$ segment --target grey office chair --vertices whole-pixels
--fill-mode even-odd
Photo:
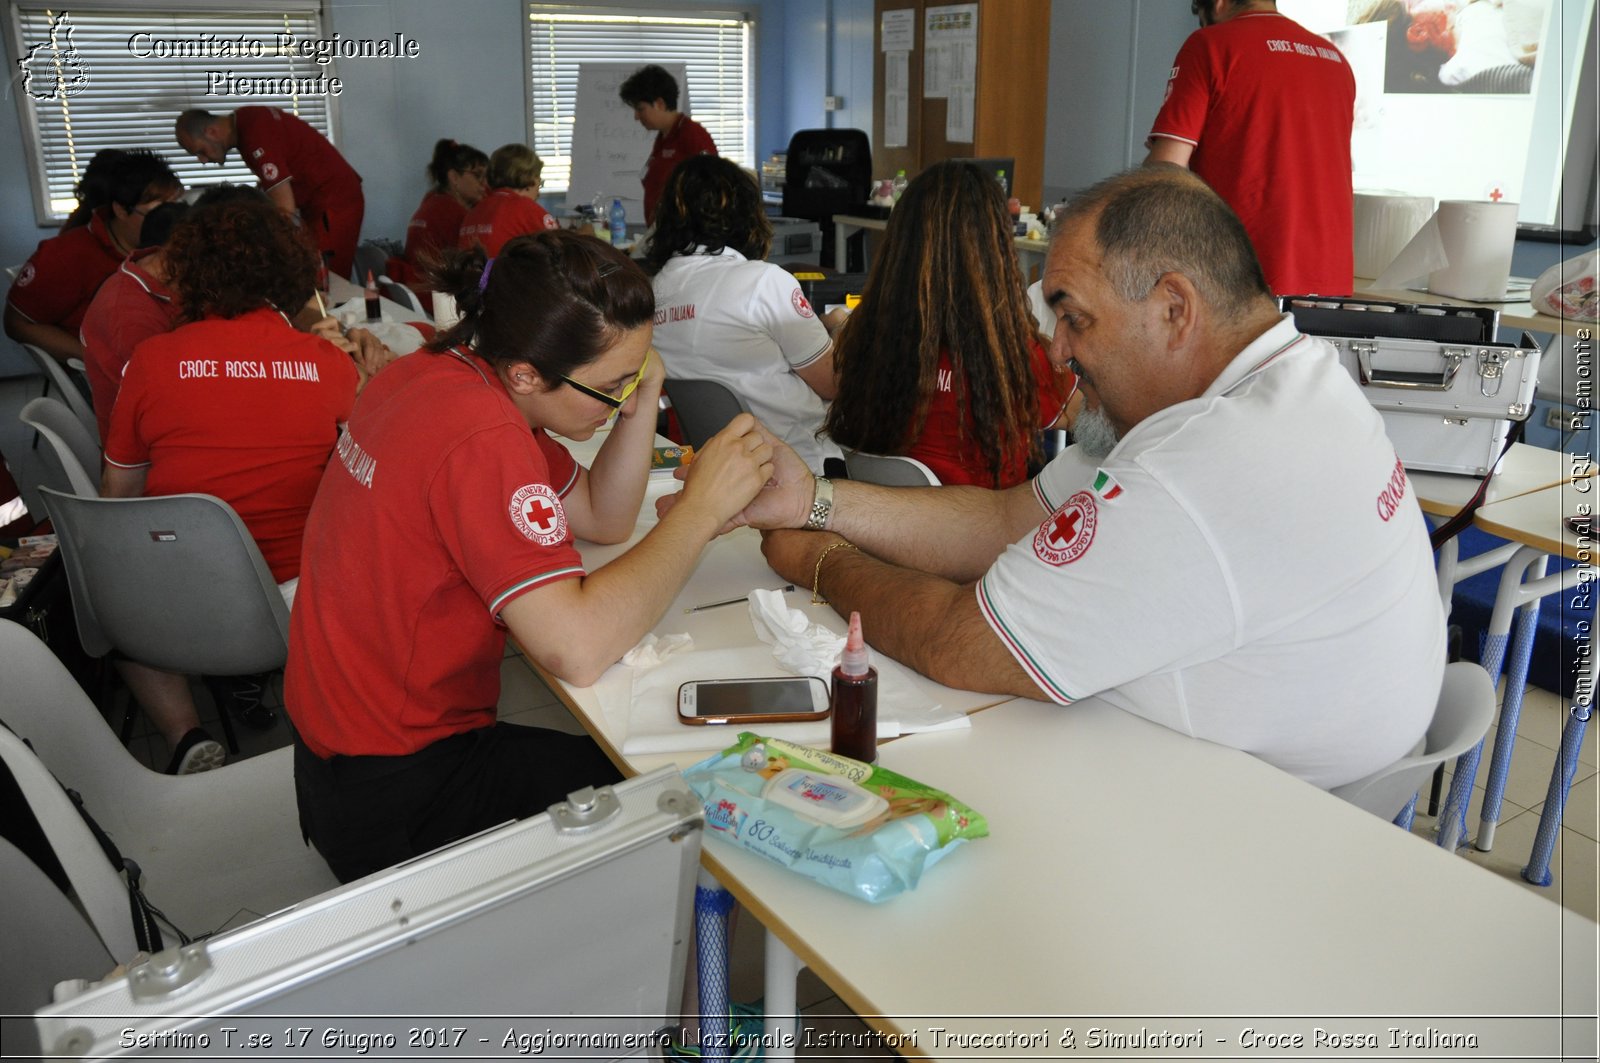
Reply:
[[[130,660],[171,672],[217,676],[253,675],[281,669],[287,657],[288,608],[249,531],[230,506],[213,496],[194,494],[132,498],[78,498],[44,488],[42,492],[60,542],[81,643],[88,654],[97,658],[115,650]],[[220,717],[230,752],[238,749],[226,710]],[[132,721],[125,717],[123,731],[125,741]]]
[[[854,451],[845,451],[844,458],[850,479],[888,486],[939,486],[941,482],[935,473],[925,464],[913,458],[894,455],[875,455]]]
[[[99,446],[68,407],[63,403],[51,398],[41,397],[29,401],[19,413],[20,420],[34,429],[48,444],[60,470],[60,480],[47,474],[43,485],[86,497],[99,497],[99,475],[102,459]]]
[[[1439,765],[1450,762],[1482,740],[1495,714],[1495,689],[1486,671],[1479,665],[1467,661],[1447,664],[1435,714],[1422,743],[1423,748],[1362,779],[1331,789],[1332,794],[1409,829],[1419,786]]]
[[[367,241],[359,244],[354,255],[354,275],[353,279],[358,286],[364,285],[369,270],[375,280],[384,275],[389,254],[385,248],[378,244]]]
[[[198,775],[170,776],[147,769],[116,741],[92,703],[49,649],[24,627],[0,619],[0,659],[6,662],[6,681],[0,685],[0,717],[12,730],[0,729],[0,754],[66,871],[82,909],[112,958],[126,962],[136,950],[127,889],[64,792],[63,784],[81,793],[84,805],[125,856],[140,863],[146,895],[186,932],[196,936],[219,929],[237,918],[269,913],[336,886],[336,880],[319,854],[304,844],[299,830],[293,778],[293,751],[288,746]],[[79,972],[92,979],[105,972]]]
[[[86,650],[99,656],[113,648],[153,668],[212,675],[247,675],[281,668],[287,656],[288,608],[248,529],[228,504],[210,495],[193,494],[109,499],[78,498],[45,489],[51,514],[59,534],[74,604],[87,603],[95,628],[85,631],[80,617],[80,636]]]
[[[696,379],[674,378],[669,376],[664,382],[664,389],[691,446],[698,449],[741,412],[748,412],[748,407],[741,397],[724,385],[715,381]]]
[[[43,872],[26,853],[0,837],[0,894],[8,899],[0,908],[0,927],[12,962],[5,979],[0,979],[0,1017],[0,1026],[9,1049],[29,1058],[35,1055],[25,1047],[13,1047],[13,1036],[25,1039],[32,1033],[30,1021],[11,1021],[10,1016],[25,1016],[51,1003],[54,984],[71,979],[100,979],[116,964],[89,922],[58,885]]]
[[[420,298],[414,290],[405,284],[391,278],[385,274],[377,277],[381,293],[388,298],[427,318],[428,314]]]
[[[42,349],[32,344],[22,343],[23,347],[39,368],[47,383],[45,394],[50,396],[52,388],[59,393],[55,396],[67,405],[72,412],[84,425],[95,442],[100,443],[98,424],[91,406],[65,366]]]

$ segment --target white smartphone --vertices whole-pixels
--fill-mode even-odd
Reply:
[[[691,681],[680,686],[678,694],[678,715],[681,723],[693,725],[788,722],[826,719],[830,712],[829,694],[820,678],[784,676],[749,679]]]

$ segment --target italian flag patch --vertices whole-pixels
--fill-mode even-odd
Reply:
[[[1097,473],[1095,480],[1092,486],[1093,491],[1101,500],[1108,501],[1115,499],[1123,492],[1122,486],[1108,473],[1101,468]]]

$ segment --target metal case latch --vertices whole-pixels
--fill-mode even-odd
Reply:
[[[548,811],[559,833],[580,833],[593,830],[621,811],[620,803],[611,787],[585,787],[577,791],[570,793],[565,801],[553,805]]]
[[[1503,385],[1505,358],[1504,352],[1495,349],[1481,348],[1478,353],[1480,384],[1480,394],[1488,399],[1497,396]]]

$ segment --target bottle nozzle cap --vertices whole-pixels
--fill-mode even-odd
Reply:
[[[847,640],[840,659],[840,670],[847,676],[863,676],[868,673],[870,665],[870,653],[864,641],[859,611],[851,611]]]

